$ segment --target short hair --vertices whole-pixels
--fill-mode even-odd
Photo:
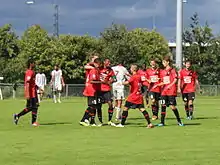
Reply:
[[[31,58],[30,57],[27,61],[26,66],[29,68],[31,64],[34,64],[34,60]]]
[[[162,59],[165,61],[171,63],[172,61],[170,56],[168,55],[167,55]]]
[[[59,65],[57,64],[53,65],[59,68]]]
[[[94,52],[93,51],[90,55],[89,53],[89,59],[91,62],[92,58],[94,58],[96,56],[99,58],[100,55],[98,53]]]
[[[131,67],[131,69],[132,67],[134,71],[138,71],[138,66],[136,64],[132,64]]]
[[[96,58],[94,61],[94,63],[101,63],[102,62],[100,58]]]
[[[188,63],[192,64],[192,61],[188,60],[184,60],[186,61],[183,63]]]

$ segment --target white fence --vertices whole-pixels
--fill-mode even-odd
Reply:
[[[4,99],[13,98],[23,98],[24,96],[24,89],[23,84],[19,84],[15,91],[14,89],[13,91],[13,84],[6,84],[0,83],[0,87],[2,92],[2,95]],[[84,84],[66,84],[62,94],[65,97],[80,97],[82,96],[82,92],[84,88]],[[220,95],[220,85],[201,85],[202,93],[197,93],[197,95],[208,96],[216,96]],[[45,97],[51,97],[51,93],[52,91],[50,87],[51,86],[46,86],[45,89]],[[127,95],[128,90],[126,87],[126,93]]]

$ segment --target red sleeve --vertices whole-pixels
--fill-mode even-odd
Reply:
[[[130,83],[132,83],[134,81],[134,77],[132,75],[128,81]]]
[[[178,78],[178,77],[177,73],[175,69],[173,69],[172,68],[171,73],[174,78]]]
[[[178,74],[178,78],[182,80],[183,78],[182,74],[182,70],[180,70]]]
[[[111,77],[115,76],[115,74],[113,70],[112,69],[110,73]]]
[[[198,75],[195,71],[194,74],[193,74],[195,79],[198,79]]]
[[[34,74],[34,72],[33,71],[30,71],[26,72],[26,82],[29,82],[33,76]]]
[[[94,80],[98,80],[98,74],[97,70],[93,69],[92,69],[89,74],[90,75],[90,79],[91,81]]]

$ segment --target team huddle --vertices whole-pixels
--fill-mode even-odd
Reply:
[[[178,126],[184,126],[181,120],[177,106],[176,108],[177,102],[176,101],[177,93],[181,93],[184,102],[187,119],[192,120],[193,118],[193,112],[194,108],[193,103],[195,96],[196,87],[200,88],[196,72],[191,69],[191,61],[185,61],[185,68],[181,70],[177,73],[176,69],[173,68],[171,64],[171,60],[169,56],[164,57],[162,61],[163,69],[159,68],[156,60],[150,60],[150,68],[142,68],[144,70],[138,69],[138,65],[132,64],[130,68],[130,73],[120,64],[110,68],[110,60],[106,59],[102,62],[97,56],[93,56],[90,63],[85,66],[86,72],[86,85],[83,93],[88,99],[88,106],[80,122],[80,125],[87,126],[103,126],[102,115],[102,104],[108,103],[108,125],[119,127],[124,127],[128,114],[128,109],[139,109],[143,115],[147,122],[147,128],[153,128],[154,126],[151,122],[149,114],[146,110],[144,103],[144,96],[147,104],[151,103],[152,113],[152,120],[158,120],[159,106],[161,106],[161,121],[157,126],[165,126],[166,108],[170,107],[175,115]],[[122,102],[124,99],[124,85],[130,85],[130,91],[122,110]],[[114,108],[116,113],[116,120],[120,122],[117,125],[112,122],[112,119]],[[100,124],[95,123],[96,112],[98,117]],[[114,106],[111,92],[113,92],[115,102]]]
[[[166,111],[167,107],[171,108],[177,120],[177,125],[184,126],[179,114],[176,101],[177,93],[181,93],[185,106],[186,115],[187,119],[192,120],[194,108],[193,103],[195,96],[196,87],[200,88],[196,72],[191,69],[191,61],[185,61],[185,68],[181,70],[177,73],[176,69],[172,67],[170,56],[165,56],[162,62],[163,68],[159,68],[157,63],[154,59],[150,61],[150,68],[146,68],[145,64],[140,70],[136,64],[132,64],[130,67],[130,73],[126,68],[120,64],[116,66],[111,67],[111,63],[109,59],[102,61],[100,59],[97,55],[93,55],[89,63],[85,66],[86,76],[85,89],[84,87],[83,95],[87,97],[88,103],[87,101],[88,106],[80,122],[80,125],[85,126],[103,126],[102,111],[102,104],[108,104],[108,125],[119,127],[124,127],[128,114],[128,109],[138,109],[143,115],[147,123],[147,128],[153,128],[154,126],[151,122],[151,120],[157,120],[159,116],[159,108],[161,113],[159,126],[165,126]],[[13,118],[16,125],[21,117],[30,112],[32,113],[32,126],[38,126],[37,120],[37,116],[39,104],[40,101],[44,92],[44,87],[46,84],[46,76],[40,72],[35,77],[34,66],[35,66],[33,61],[29,61],[27,70],[25,74],[25,82],[24,86],[25,92],[25,96],[27,101],[26,106],[20,113],[14,114]],[[62,88],[65,84],[63,78],[62,73],[57,64],[51,74],[51,80],[50,84],[52,88],[54,103],[60,102]],[[130,86],[130,91],[122,109],[123,100],[125,99],[125,86]],[[151,118],[145,107],[144,98],[148,106],[151,105],[152,113],[152,118]],[[116,112],[115,119],[119,123],[117,124],[113,123],[113,112]],[[96,124],[95,119],[97,113],[99,124]],[[58,99],[56,98],[58,93]]]

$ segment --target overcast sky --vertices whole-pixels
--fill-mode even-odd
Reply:
[[[59,5],[59,9],[60,15],[59,19],[60,27],[60,33],[67,34],[75,34],[82,35],[87,33],[94,36],[98,36],[100,32],[104,30],[104,28],[110,26],[112,22],[124,24],[130,29],[138,27],[152,29],[153,25],[153,17],[155,17],[155,23],[157,30],[163,34],[168,40],[175,39],[176,9],[176,0],[56,0]],[[25,4],[26,0],[0,0],[0,26],[10,22],[19,36],[22,34],[28,24],[40,24],[43,28],[47,29],[49,33],[53,33],[53,19],[54,9],[52,4],[54,0],[35,0],[35,4],[30,6]],[[219,18],[220,10],[220,0],[188,0],[188,2],[184,4],[184,26],[189,25],[189,18],[193,13],[198,12],[202,23],[203,23],[207,20],[214,31],[214,33],[219,34],[220,30],[220,16]]]

